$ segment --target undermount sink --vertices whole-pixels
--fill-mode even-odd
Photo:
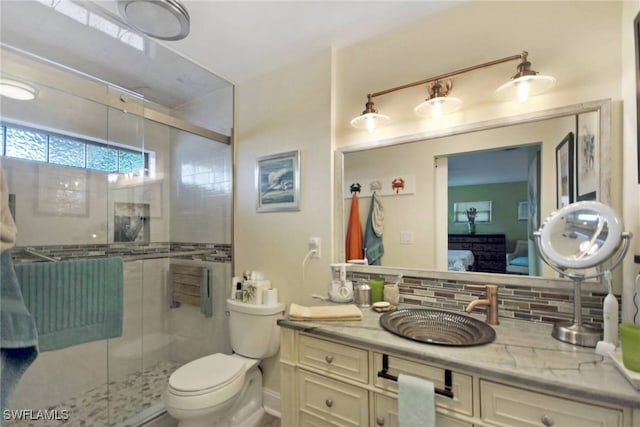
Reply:
[[[484,322],[463,314],[441,310],[431,309],[401,309],[396,311],[384,313],[380,318],[380,325],[388,331],[396,335],[419,342],[449,346],[474,346],[489,343],[495,340],[496,336],[494,329]]]

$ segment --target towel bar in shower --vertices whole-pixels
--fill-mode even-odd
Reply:
[[[435,393],[454,399],[454,394],[452,391],[452,373],[450,369],[445,369],[444,374],[444,379],[445,389],[437,388],[434,389]],[[389,367],[389,356],[386,354],[382,354],[382,369],[378,372],[377,376],[383,378],[387,379],[398,382],[398,377],[388,373]]]

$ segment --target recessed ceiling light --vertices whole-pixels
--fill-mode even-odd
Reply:
[[[118,0],[118,7],[121,15],[129,25],[141,32],[155,38],[163,40],[179,40],[184,38],[189,34],[190,28],[190,18],[186,8],[177,0]]]
[[[0,78],[0,96],[4,96],[12,99],[19,100],[34,100],[37,94],[37,90],[33,87],[25,83],[10,79]]]

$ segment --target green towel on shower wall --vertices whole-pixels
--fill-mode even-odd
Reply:
[[[35,320],[38,333],[40,352],[59,349],[87,342],[117,337],[122,335],[123,306],[123,262],[121,257],[109,257],[96,259],[81,259],[56,262],[43,262],[16,264],[15,268],[25,303]]]

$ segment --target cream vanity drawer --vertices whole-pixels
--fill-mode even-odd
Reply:
[[[451,390],[455,396],[452,398],[436,394],[436,402],[437,406],[455,411],[469,416],[473,416],[472,381],[472,376],[452,371],[452,385]],[[405,374],[429,380],[434,383],[434,387],[444,388],[445,369],[388,355],[388,372],[393,375]],[[374,369],[372,375],[374,375],[374,385],[379,388],[397,393],[398,387],[397,382],[380,377],[376,374],[383,369],[383,355],[379,353],[374,353]]]
[[[374,398],[374,414],[373,425],[377,427],[399,427],[398,418],[398,404],[397,399],[375,393]],[[473,427],[472,423],[466,422],[449,417],[440,413],[436,413],[436,425],[439,427]]]
[[[305,414],[311,415],[310,419],[318,417],[326,422],[318,425],[363,426],[368,425],[368,390],[347,384],[305,371],[299,371],[298,378],[300,420],[305,420]],[[308,425],[315,425],[310,420]]]
[[[341,378],[347,378],[364,384],[368,384],[368,351],[360,349],[304,335],[299,335],[298,361],[300,366],[316,369],[328,374],[333,374]]]
[[[511,427],[516,426],[557,426],[604,427],[623,426],[623,415],[622,411],[569,400],[557,397],[533,392],[484,380],[481,380],[481,416],[483,420],[497,426]]]

